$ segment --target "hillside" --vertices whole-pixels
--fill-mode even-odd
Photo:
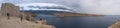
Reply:
[[[7,17],[1,17],[0,15],[0,28],[32,28],[32,25],[35,25],[35,23],[31,22],[25,20],[21,22],[20,19],[21,18],[11,17],[8,21]]]
[[[42,27],[45,28],[49,28],[53,27],[54,28],[53,26],[44,24],[42,25],[43,24],[39,25],[41,24],[37,24],[34,22],[29,21],[25,20],[21,21],[20,18],[14,17],[10,17],[10,19],[6,19],[8,18],[4,16],[0,16],[0,28],[38,28]]]
[[[77,13],[65,12],[63,13],[54,13],[55,16],[62,17],[74,16],[102,16],[104,15],[93,14],[89,14]]]

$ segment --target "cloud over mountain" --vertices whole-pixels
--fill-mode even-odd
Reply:
[[[52,3],[25,3],[23,4],[16,4],[16,6],[20,6],[20,10],[26,10],[27,11],[32,10],[35,11],[33,10],[45,11],[61,11],[68,12],[72,12],[72,8],[66,7],[68,6],[54,4]]]
[[[59,4],[67,6],[74,9],[72,10],[75,11],[78,13],[85,13],[98,14],[111,15],[120,15],[119,11],[120,13],[119,9],[120,10],[119,6],[120,8],[120,0],[0,0],[0,3],[4,2],[8,2],[16,4],[27,3],[50,3]]]

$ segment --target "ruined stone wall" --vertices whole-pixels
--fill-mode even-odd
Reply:
[[[19,7],[14,5],[10,3],[3,3],[1,9],[1,13],[4,17],[5,15],[6,17],[7,13],[11,15],[9,16],[19,16],[20,10],[19,12]]]
[[[28,21],[32,21],[35,22],[34,17],[37,15],[35,13],[29,12],[24,12],[25,15],[26,13],[26,18]]]

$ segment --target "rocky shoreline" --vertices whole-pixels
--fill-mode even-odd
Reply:
[[[120,28],[120,20],[110,26],[107,28]]]

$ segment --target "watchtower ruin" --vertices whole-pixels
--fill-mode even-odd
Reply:
[[[3,3],[1,7],[1,15],[3,16],[7,16],[8,13],[10,16],[19,16],[20,13],[19,8],[19,7],[14,5],[10,3]]]

